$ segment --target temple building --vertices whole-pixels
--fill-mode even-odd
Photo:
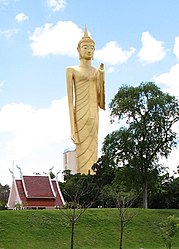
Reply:
[[[7,205],[9,210],[10,209],[45,209],[62,208],[65,203],[63,196],[58,183],[57,178],[53,179],[51,179],[49,175],[37,175],[29,176],[21,175],[21,179],[15,179],[13,176],[13,181],[8,201]]]

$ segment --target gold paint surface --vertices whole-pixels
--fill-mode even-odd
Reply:
[[[96,68],[91,65],[91,61],[93,57],[95,49],[95,44],[93,40],[89,37],[86,27],[85,28],[84,37],[79,41],[77,50],[79,54],[80,64],[76,66],[67,67],[66,72],[67,88],[69,111],[70,116],[71,134],[72,141],[76,144],[77,169],[77,173],[81,173],[88,174],[91,168],[98,158],[98,137],[99,115],[99,108],[105,109],[104,77],[104,65],[101,63],[100,68]]]

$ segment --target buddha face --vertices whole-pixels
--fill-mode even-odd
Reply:
[[[91,60],[93,57],[95,49],[94,44],[93,42],[88,42],[86,41],[81,43],[79,48],[78,49],[79,55],[81,60],[81,58],[88,60]]]

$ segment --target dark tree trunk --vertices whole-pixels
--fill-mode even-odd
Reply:
[[[123,241],[124,226],[124,209],[122,206],[120,209],[120,236],[119,249],[122,249]]]
[[[148,191],[147,176],[147,170],[145,167],[145,172],[143,174],[143,208],[147,209],[148,207]]]
[[[74,222],[72,222],[71,226],[72,224],[71,231],[71,249],[75,248],[74,247]]]
[[[75,209],[74,207],[73,214],[73,215],[71,223],[71,249],[75,248],[74,247],[74,234],[75,220]]]
[[[121,227],[120,234],[120,238],[119,249],[122,249],[123,239],[123,232],[124,230],[122,226]]]

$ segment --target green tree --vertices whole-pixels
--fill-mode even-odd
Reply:
[[[148,208],[148,184],[150,173],[152,176],[154,169],[159,171],[158,162],[160,157],[168,157],[173,148],[177,145],[176,138],[176,133],[173,129],[173,125],[179,120],[179,105],[178,101],[175,97],[161,91],[159,87],[151,82],[147,83],[141,83],[138,87],[122,86],[119,90],[110,104],[111,116],[111,122],[115,122],[116,120],[119,122],[123,120],[125,125],[105,138],[103,149],[103,153],[107,155],[112,162],[119,166],[127,167],[133,170],[141,183],[143,192],[143,207]]]
[[[5,209],[6,209],[6,206],[8,199],[10,191],[10,189],[8,185],[4,185],[4,187],[1,183],[0,185],[0,210]]]
[[[65,179],[66,179],[64,183],[60,183],[60,186],[62,190],[65,201],[70,202],[76,202],[80,205],[84,205],[86,203],[90,202],[94,203],[94,199],[96,201],[97,198],[100,194],[100,190],[98,185],[96,181],[95,180],[94,175],[87,175],[78,173],[73,175],[71,174],[66,175],[66,172],[64,172],[65,174]]]
[[[94,204],[99,195],[99,189],[97,185],[93,182],[94,176],[92,175],[81,175],[80,173],[73,175],[68,171],[64,171],[66,181],[64,183],[60,184],[66,204],[64,206],[64,214],[71,227],[71,247],[69,248],[73,249],[74,247],[74,243],[75,225],[85,211]]]
[[[162,233],[162,237],[166,246],[167,249],[171,249],[172,248],[173,238],[176,234],[177,231],[179,227],[179,218],[175,217],[175,215],[173,215],[168,217],[167,218],[164,222],[163,221],[160,225],[160,226]]]
[[[86,210],[88,208],[93,204],[91,203],[81,205],[79,204],[77,198],[78,200],[78,193],[76,196],[76,201],[66,202],[66,204],[64,206],[65,211],[64,214],[67,220],[70,224],[71,228],[71,244],[70,248],[73,249],[74,247],[74,243],[75,225],[78,220],[79,220],[82,215]]]
[[[116,170],[114,166],[109,165],[109,157],[108,159],[107,155],[102,155],[98,160],[92,167],[92,169],[95,173],[94,178],[94,180],[98,185],[101,188],[106,185],[111,185],[113,183],[115,176],[115,170]]]
[[[129,208],[131,207],[134,202],[136,198],[136,194],[133,192],[132,191],[128,192],[126,191],[125,186],[119,185],[114,184],[113,186],[106,186],[103,188],[103,192],[105,192],[108,197],[109,198],[113,197],[113,201],[116,208],[117,206],[117,208],[119,212],[119,225],[120,229],[119,236],[119,249],[122,249],[123,247],[123,238],[126,225],[133,219],[133,217],[137,215],[137,212],[130,212]]]
[[[168,172],[167,174],[159,176],[158,177],[158,185],[154,192],[151,194],[150,199],[150,207],[153,208],[170,208],[177,209],[179,206],[179,176],[178,178],[174,178],[174,176],[170,176]]]

